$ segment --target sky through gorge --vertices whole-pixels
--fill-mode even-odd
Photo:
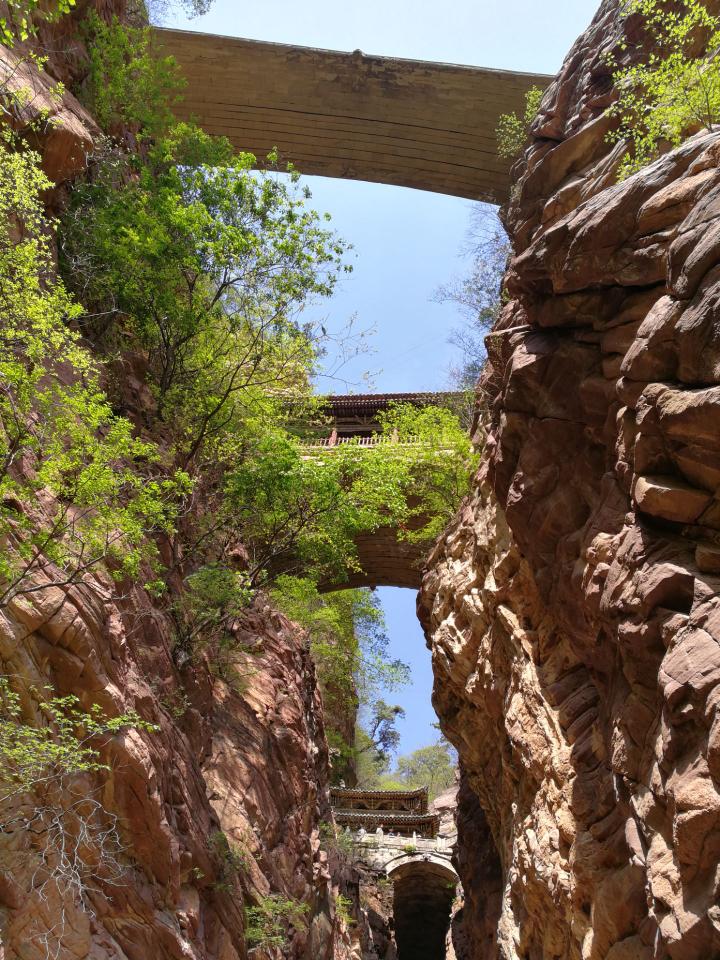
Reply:
[[[318,388],[324,392],[359,392],[367,388],[362,378],[366,370],[373,374],[369,387],[381,392],[446,389],[451,366],[459,360],[457,350],[447,341],[450,330],[462,322],[456,307],[432,301],[434,290],[462,272],[467,228],[473,203],[463,199],[377,184],[307,177],[316,209],[331,213],[335,229],[352,244],[353,273],[346,278],[332,300],[317,307],[328,329],[337,331],[355,314],[357,329],[376,328],[371,341],[374,353],[351,363],[340,373],[340,379],[318,378]],[[574,40],[590,22],[598,0],[453,0],[443,4],[426,0],[369,0],[354,6],[331,0],[266,0],[254,6],[233,0],[216,0],[209,14],[191,21],[179,18],[167,25],[237,37],[383,55],[554,74]],[[407,709],[407,718],[400,723],[402,754],[435,740],[430,658],[415,613],[415,592],[383,587],[378,591],[387,616],[392,655],[410,662],[413,673],[413,686],[387,696]]]

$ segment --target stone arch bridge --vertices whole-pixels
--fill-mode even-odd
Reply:
[[[509,189],[509,162],[499,158],[495,131],[500,114],[524,110],[524,95],[531,86],[546,87],[551,78],[544,75],[366,55],[361,52],[347,53],[159,28],[155,36],[160,53],[174,55],[188,83],[182,102],[175,111],[182,119],[195,119],[211,134],[227,136],[237,147],[264,159],[274,147],[302,173],[399,185],[496,203],[505,202]]]
[[[396,939],[400,957],[415,960],[434,960],[445,955],[444,947],[452,903],[460,880],[451,860],[457,835],[453,824],[448,826],[436,812],[428,812],[428,788],[402,791],[366,791],[358,789],[332,788],[331,797],[336,824],[353,835],[354,859],[376,873],[384,874],[393,883],[393,914]]]
[[[429,393],[397,393],[330,396],[325,400],[329,423],[326,429],[306,441],[305,448],[310,455],[314,451],[331,451],[351,442],[368,449],[387,440],[377,437],[380,429],[379,414],[393,403],[412,404],[416,406],[450,405],[462,399],[462,394],[450,392]],[[333,590],[357,587],[393,586],[419,589],[426,549],[415,543],[399,539],[397,531],[390,527],[384,527],[370,533],[362,535],[355,539],[360,569],[349,576],[346,581],[331,584]]]

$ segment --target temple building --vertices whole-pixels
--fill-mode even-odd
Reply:
[[[331,801],[337,825],[354,830],[376,831],[380,827],[384,833],[410,837],[414,836],[432,839],[437,836],[440,823],[439,815],[428,812],[428,787],[404,791],[373,791],[354,788],[331,787]]]
[[[453,392],[437,392],[435,393],[402,393],[339,395],[327,397],[324,402],[323,409],[328,421],[327,428],[316,431],[313,437],[308,438],[310,445],[331,447],[350,442],[372,445],[377,439],[380,428],[380,414],[386,411],[394,404],[409,404],[420,408],[431,405],[456,407],[462,404],[462,394]]]

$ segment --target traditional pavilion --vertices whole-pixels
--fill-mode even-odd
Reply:
[[[412,790],[372,791],[353,788],[331,787],[331,798],[335,819],[339,826],[355,830],[375,831],[380,827],[385,833],[411,837],[415,836],[432,839],[437,836],[440,823],[439,815],[428,812],[428,787]]]
[[[379,415],[390,408],[393,404],[409,404],[420,408],[432,405],[456,407],[462,402],[462,394],[453,392],[363,394],[330,396],[325,399],[322,409],[328,420],[327,429],[318,431],[314,437],[310,438],[310,445],[333,447],[343,443],[351,442],[371,445],[380,430],[380,422]]]

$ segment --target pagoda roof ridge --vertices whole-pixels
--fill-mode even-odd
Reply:
[[[366,810],[358,810],[350,808],[337,808],[333,811],[336,817],[350,817],[360,819],[392,821],[404,821],[425,822],[430,823],[440,820],[440,815],[435,813],[428,812],[424,813],[408,811]]]
[[[409,402],[416,400],[426,400],[430,398],[454,398],[463,395],[458,391],[440,391],[385,392],[379,393],[368,393],[328,395],[323,398],[325,402],[334,405],[374,404],[380,402],[404,401]]]
[[[355,796],[363,796],[397,798],[407,797],[412,798],[422,797],[428,795],[428,786],[404,790],[368,790],[356,787],[344,787],[330,786],[330,792],[346,797]]]

